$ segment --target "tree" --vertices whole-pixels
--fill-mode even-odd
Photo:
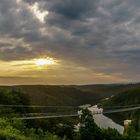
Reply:
[[[115,129],[107,128],[109,129],[104,129],[102,130],[102,134],[104,138],[104,140],[124,140],[123,136]]]
[[[55,134],[61,137],[61,138],[65,137],[70,140],[73,140],[73,132],[74,134],[73,129],[70,125],[64,124],[58,124],[56,127]]]
[[[87,109],[83,109],[82,112],[82,114],[80,118],[80,139],[83,140],[87,140],[85,139],[90,140],[103,140],[100,128],[95,124],[92,113]]]

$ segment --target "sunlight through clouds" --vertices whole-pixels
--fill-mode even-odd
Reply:
[[[32,6],[29,6],[30,9],[36,17],[40,22],[45,23],[45,18],[48,14],[48,11],[42,11],[39,9],[39,5],[36,1]]]
[[[1,66],[0,64],[1,73],[0,76],[6,75],[8,76],[12,75],[13,76],[15,75],[16,77],[17,73],[23,72],[26,73],[26,72],[31,71],[37,72],[41,70],[45,70],[46,71],[49,67],[54,66],[58,67],[56,66],[58,65],[58,61],[54,60],[53,58],[48,57],[44,58],[38,58],[26,60],[22,60],[10,61],[0,61]]]
[[[47,57],[48,58],[44,58],[34,59],[35,64],[38,66],[52,65],[55,64],[55,63],[54,59]]]

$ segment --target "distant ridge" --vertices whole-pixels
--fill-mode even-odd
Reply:
[[[138,87],[140,87],[140,83],[136,83],[138,84],[105,84],[87,85],[28,85],[10,86],[0,86],[0,90],[17,90],[22,92],[28,95],[31,99],[31,103],[34,105],[70,105],[74,106],[86,104],[97,104],[101,100],[106,98],[124,91]]]

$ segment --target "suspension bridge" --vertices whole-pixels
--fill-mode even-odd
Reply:
[[[134,104],[136,105],[122,106],[116,106],[108,107],[110,106],[103,108],[99,108],[96,106],[92,106],[87,108],[92,112],[93,115],[100,114],[107,114],[118,113],[130,111],[139,110],[140,108],[140,104]],[[20,120],[24,120],[41,119],[57,118],[70,117],[78,117],[80,115],[77,110],[77,113],[66,114],[62,113],[61,114],[55,113],[41,113],[43,112],[37,113],[39,112],[35,113],[29,113],[21,114],[19,115],[23,117],[14,117],[14,119]],[[0,104],[0,107],[9,108],[7,107],[22,108],[71,108],[79,110],[80,108],[77,106],[41,106],[29,105],[31,106],[25,105],[4,105]],[[105,112],[104,110],[105,108]]]

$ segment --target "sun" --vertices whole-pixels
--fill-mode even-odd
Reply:
[[[34,63],[38,66],[40,66],[53,65],[55,62],[56,61],[52,58],[46,57],[48,58],[44,58],[34,59]]]

